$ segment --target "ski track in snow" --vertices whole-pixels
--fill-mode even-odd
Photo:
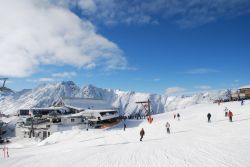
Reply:
[[[152,124],[148,124],[147,120],[127,120],[127,126],[126,131],[123,131],[123,123],[109,129],[99,130],[90,129],[89,131],[81,130],[74,130],[55,133],[45,140],[38,144],[30,144],[25,140],[19,140],[9,145],[9,150],[10,158],[4,159],[1,154],[0,161],[1,167],[29,166],[38,167],[46,166],[47,167],[81,166],[96,167],[125,167],[129,166],[142,167],[160,167],[164,166],[177,167],[250,167],[250,101],[246,101],[245,106],[240,106],[240,102],[224,103],[219,106],[215,104],[201,104],[189,107],[185,109],[153,116],[154,120]],[[224,117],[224,107],[226,106],[234,113],[233,122],[229,122],[227,117]],[[145,135],[142,142],[139,141],[139,132],[142,127],[145,129]],[[166,133],[165,125],[166,121],[170,122],[171,135]],[[212,114],[211,123],[207,123],[206,115],[209,111]],[[181,116],[180,121],[173,119],[173,114],[178,112]]]

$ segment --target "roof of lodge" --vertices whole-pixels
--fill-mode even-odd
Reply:
[[[80,110],[92,109],[96,110],[101,109],[108,109],[115,108],[113,107],[105,101],[104,100],[96,99],[77,98],[62,98],[63,102],[66,107],[70,107]]]
[[[246,85],[239,88],[240,89],[250,89],[250,85]]]

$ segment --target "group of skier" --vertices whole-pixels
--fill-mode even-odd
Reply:
[[[232,119],[233,115],[232,111],[230,111],[226,106],[224,110],[225,112],[225,117],[228,117],[230,122],[232,122]],[[208,113],[207,115],[208,123],[211,122],[211,115],[212,117],[211,113]]]
[[[226,106],[224,110],[225,112],[225,117],[228,117],[230,122],[232,122],[232,119],[233,115],[232,111],[230,111]]]
[[[176,114],[174,114],[174,120],[176,117],[177,115],[177,119],[180,120],[180,114],[178,112],[176,116]]]
[[[233,115],[232,111],[230,111],[226,106],[224,110],[225,112],[225,117],[228,117],[230,122],[234,121],[233,120],[232,117],[233,119]],[[166,129],[166,131],[169,135],[170,133],[170,123],[168,122],[167,121],[165,125]],[[141,142],[143,138],[145,134],[145,132],[143,128],[142,128],[140,132],[140,140]],[[211,113],[208,113],[207,116],[208,123],[212,122],[211,121],[211,117],[212,117]],[[176,116],[179,121],[180,119],[180,114],[178,113],[176,114],[174,114],[174,119],[176,119]],[[245,104],[244,103],[244,102],[245,101],[241,102],[241,105]],[[125,130],[125,123],[124,125],[124,132]]]
[[[140,140],[141,142],[143,138],[145,134],[145,132],[143,128],[142,128],[140,131]],[[170,134],[170,125],[168,121],[165,126],[168,134]]]
[[[168,122],[167,121],[165,125],[166,129],[166,131],[169,135],[170,133],[170,123]],[[140,131],[140,140],[141,142],[143,138],[145,134],[145,132],[143,128],[142,128]],[[176,116],[179,121],[180,119],[180,114],[178,113],[176,114],[174,114],[174,119],[176,119]],[[125,132],[125,129],[124,130]]]

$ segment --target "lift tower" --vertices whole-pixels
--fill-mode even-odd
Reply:
[[[4,88],[7,80],[9,79],[7,78],[0,78],[0,80],[3,80],[3,84],[0,88]]]

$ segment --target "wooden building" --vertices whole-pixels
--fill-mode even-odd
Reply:
[[[243,100],[250,99],[250,85],[248,86],[240,87],[236,92],[232,94],[232,100]]]

